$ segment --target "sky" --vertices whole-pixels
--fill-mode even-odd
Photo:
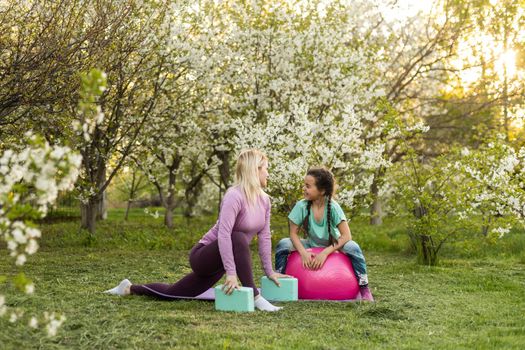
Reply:
[[[433,1],[431,0],[382,0],[376,0],[376,3],[382,8],[386,18],[399,19],[401,20],[407,18],[411,17],[415,15],[420,11],[425,12],[430,11]]]

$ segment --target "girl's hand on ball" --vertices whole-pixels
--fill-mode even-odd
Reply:
[[[313,253],[307,252],[303,256],[303,254],[301,255],[302,263],[303,268],[307,269],[311,269],[311,264],[315,256]]]
[[[326,254],[323,252],[321,252],[314,257],[310,264],[310,266],[313,270],[317,270],[321,268],[324,264],[327,258],[327,254]]]

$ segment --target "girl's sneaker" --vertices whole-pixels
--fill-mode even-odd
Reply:
[[[370,290],[368,286],[361,286],[360,288],[361,300],[366,301],[374,302],[374,299]]]

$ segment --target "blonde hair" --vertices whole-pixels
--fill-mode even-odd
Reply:
[[[263,190],[260,184],[259,175],[258,171],[268,160],[265,154],[256,149],[249,149],[241,152],[237,159],[235,177],[235,185],[241,187],[247,199],[247,201],[250,205],[254,205],[259,196],[265,196],[267,195]]]

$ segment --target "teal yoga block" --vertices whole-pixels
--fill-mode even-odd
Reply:
[[[298,301],[298,282],[297,278],[279,278],[278,280],[282,286],[279,287],[271,280],[265,276],[261,280],[261,293],[264,298],[271,301]]]
[[[244,287],[234,290],[232,294],[226,295],[222,290],[223,285],[219,285],[214,288],[215,292],[215,309],[221,311],[254,312],[254,296],[252,288]]]

